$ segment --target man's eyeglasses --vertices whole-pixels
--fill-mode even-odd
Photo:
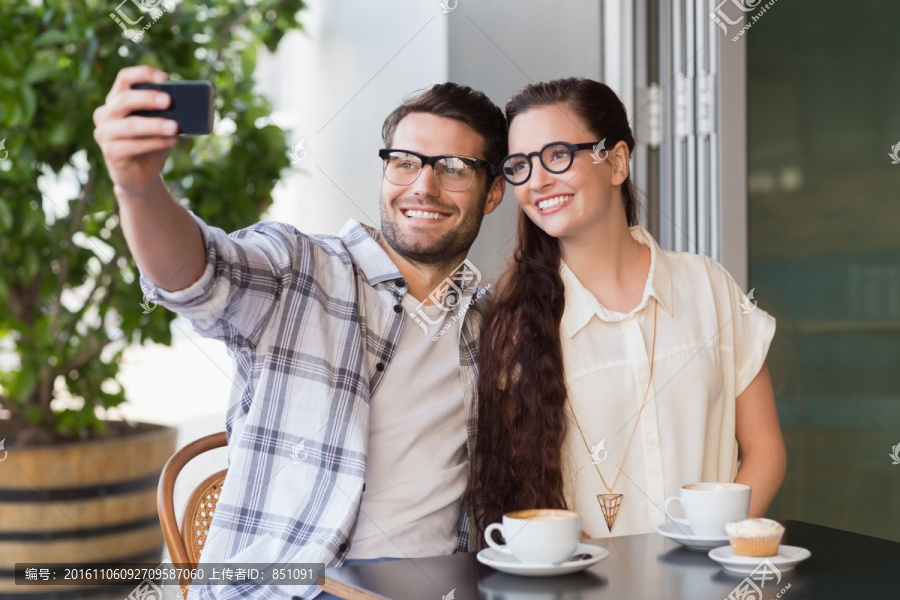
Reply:
[[[384,176],[387,181],[395,185],[408,185],[414,183],[425,166],[430,165],[440,186],[448,191],[458,192],[467,190],[472,184],[477,169],[483,167],[492,175],[496,172],[494,166],[487,161],[474,158],[452,155],[428,156],[407,150],[393,149],[380,149],[379,156],[384,160]]]
[[[573,144],[561,141],[548,143],[539,151],[526,154],[522,153],[511,154],[503,159],[500,164],[500,170],[505,179],[513,185],[521,185],[528,181],[532,173],[532,157],[538,156],[543,167],[550,173],[559,174],[568,170],[573,163],[575,152],[594,148],[602,142]]]

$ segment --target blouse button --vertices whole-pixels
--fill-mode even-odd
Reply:
[[[633,330],[635,326],[634,322],[629,322],[626,327],[627,327],[628,330]]]

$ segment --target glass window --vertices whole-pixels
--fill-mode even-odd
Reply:
[[[768,358],[789,453],[789,475],[770,512],[777,517],[794,518],[900,541],[900,467],[889,456],[900,441],[900,168],[888,155],[900,140],[900,59],[896,29],[900,19],[900,2],[865,0],[853,3],[826,3],[809,0],[776,3],[755,23],[745,42],[748,46],[748,88],[750,285],[760,306],[775,316],[779,326]]]

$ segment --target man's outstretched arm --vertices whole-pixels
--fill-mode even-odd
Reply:
[[[131,252],[144,275],[160,288],[171,291],[184,289],[200,279],[206,266],[206,254],[200,229],[189,213],[173,199],[164,182],[161,173],[166,159],[178,139],[176,123],[169,119],[128,116],[132,111],[165,109],[171,99],[166,93],[150,90],[131,90],[134,83],[165,81],[166,73],[147,66],[125,68],[120,71],[104,104],[94,112],[95,138],[102,151],[119,205],[122,229]]]

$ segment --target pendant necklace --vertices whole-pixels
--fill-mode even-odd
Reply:
[[[658,301],[654,300],[654,324],[650,363],[650,372],[644,397],[640,406],[631,435],[621,462],[618,466],[616,474],[611,486],[607,484],[596,462],[592,460],[596,470],[608,493],[596,495],[609,530],[612,531],[623,497],[621,493],[617,494],[613,492],[622,470],[643,410],[646,403],[652,381],[655,358],[655,351],[657,327]],[[588,452],[593,458],[593,454],[579,422],[570,398],[567,397],[568,404],[576,425]]]

